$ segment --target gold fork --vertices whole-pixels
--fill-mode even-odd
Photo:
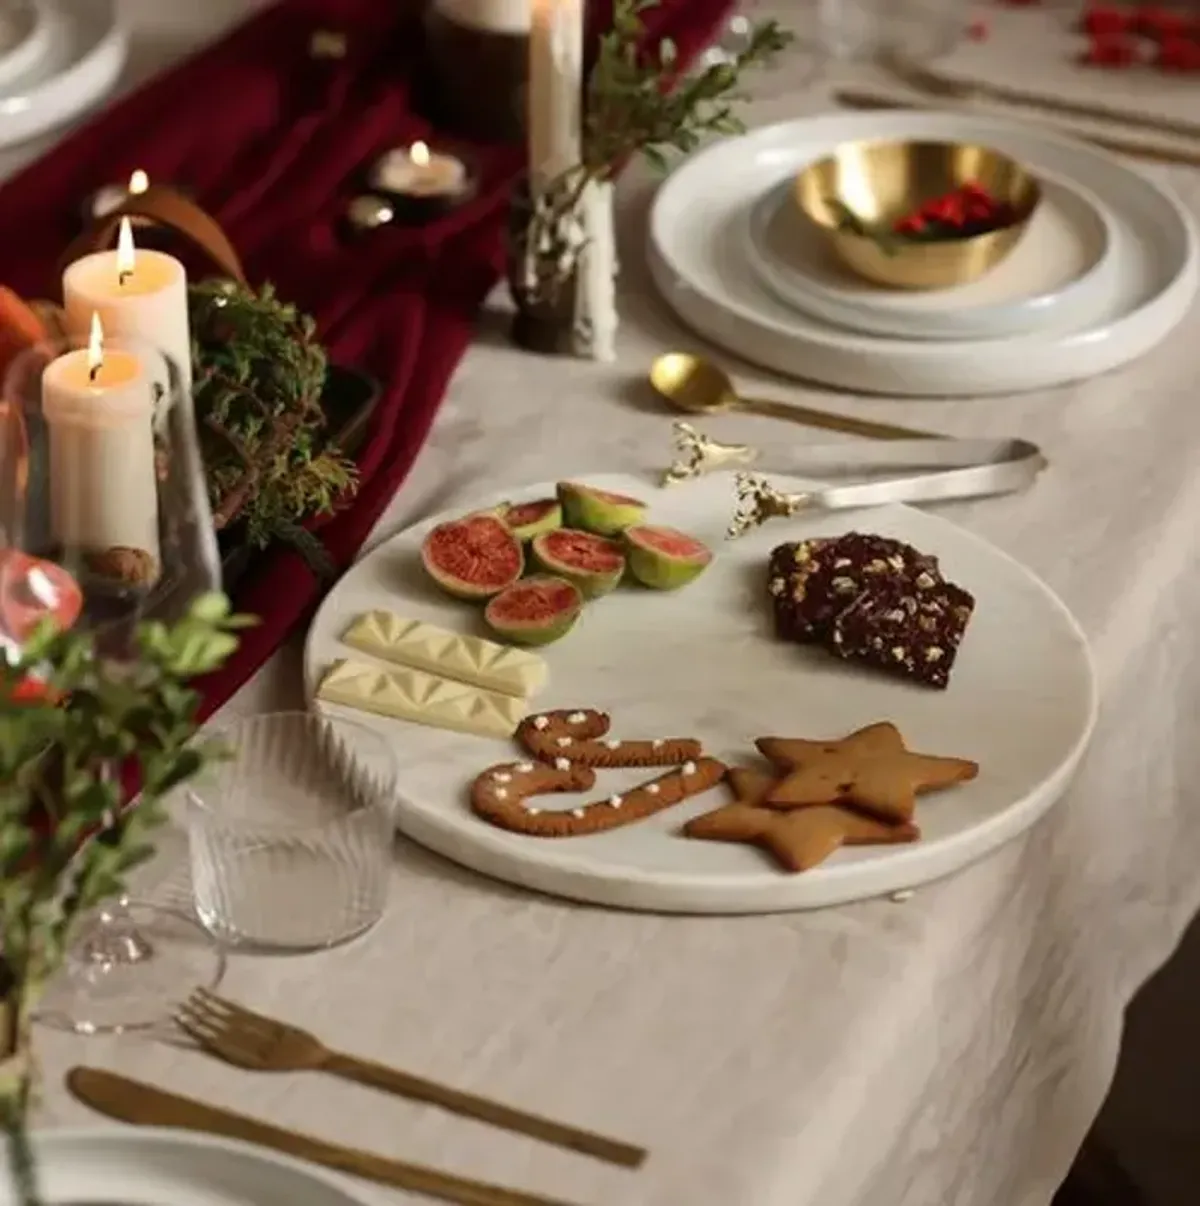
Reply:
[[[428,1080],[423,1077],[331,1049],[309,1032],[254,1012],[201,988],[191,995],[175,1015],[176,1024],[205,1050],[235,1066],[258,1071],[286,1071],[319,1070],[419,1101],[628,1168],[640,1167],[648,1154],[645,1149],[561,1123]]]

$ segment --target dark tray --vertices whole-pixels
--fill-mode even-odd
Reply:
[[[369,421],[378,402],[382,389],[380,382],[365,373],[331,364],[328,368],[321,403],[326,415],[330,441],[349,457],[354,457],[361,448],[366,436]],[[223,589],[228,592],[233,589],[249,567],[257,550],[246,544],[239,524],[219,534],[219,544],[222,556]]]

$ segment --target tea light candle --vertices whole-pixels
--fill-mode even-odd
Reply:
[[[399,148],[386,152],[374,165],[370,177],[371,188],[392,202],[395,220],[424,221],[446,212],[467,200],[473,194],[473,181],[467,164],[463,159],[449,153],[431,150],[425,142],[417,141],[409,148]]]
[[[49,363],[42,375],[42,412],[48,430],[51,527],[55,540],[66,549],[102,553],[117,549],[137,550],[159,561],[158,498],[153,428],[155,405],[151,379],[140,359],[131,351],[105,348],[103,326],[98,314],[92,316],[88,346],[68,352]]]
[[[69,265],[63,275],[64,308],[68,332],[81,338],[87,335],[93,314],[98,314],[108,335],[122,337],[158,348],[176,363],[184,389],[190,389],[192,378],[186,271],[181,263],[167,253],[134,247],[131,223],[127,217],[121,221],[117,250],[90,254]],[[165,385],[161,372],[154,375]]]
[[[127,185],[109,184],[99,189],[89,197],[85,207],[84,218],[87,223],[99,221],[113,212],[132,196],[138,196],[146,192],[149,187],[149,179],[145,172],[139,169],[133,172]]]

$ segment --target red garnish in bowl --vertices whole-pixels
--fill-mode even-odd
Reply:
[[[1007,227],[1016,220],[1015,210],[1007,203],[993,198],[986,188],[976,182],[968,182],[955,190],[931,199],[913,213],[905,215],[892,223],[892,234],[931,242],[940,239],[974,237]]]
[[[1190,17],[1173,9],[1155,5],[1147,5],[1139,8],[1134,15],[1132,26],[1135,32],[1145,37],[1161,41],[1187,34],[1191,21]]]
[[[1158,68],[1165,71],[1187,73],[1200,71],[1200,43],[1181,36],[1173,36],[1163,39],[1159,45],[1155,63]]]

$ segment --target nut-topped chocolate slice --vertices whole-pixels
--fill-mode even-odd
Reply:
[[[842,658],[862,662],[941,690],[948,685],[952,668],[975,606],[974,596],[954,583],[940,582],[925,589],[915,589],[911,582],[899,577],[880,582],[876,588],[862,594],[834,620],[827,648]]]
[[[771,554],[769,566],[769,590],[775,614],[777,633],[782,639],[803,643],[819,643],[828,641],[835,619],[859,597],[887,581],[898,580],[906,583],[910,593],[922,593],[943,583],[936,558],[900,541],[876,535],[853,532],[834,539],[818,538],[778,546]]]

